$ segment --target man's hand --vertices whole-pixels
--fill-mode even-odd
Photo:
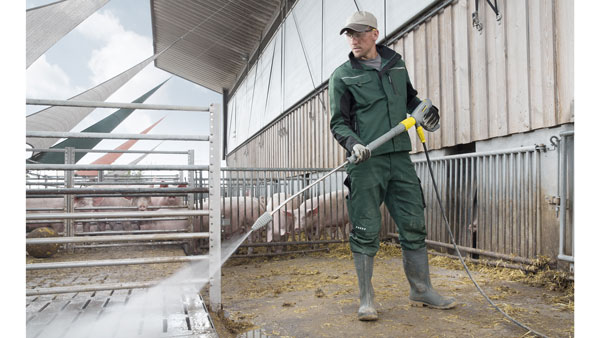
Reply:
[[[353,146],[352,154],[356,157],[356,161],[355,164],[357,164],[365,161],[370,158],[371,153],[369,149],[361,144],[357,144]]]
[[[431,107],[428,111],[423,117],[422,127],[426,130],[430,132],[433,132],[440,128],[439,119],[440,119],[439,112],[438,108],[435,106],[431,106]]]
[[[430,132],[436,131],[439,127],[439,117],[438,108],[432,105],[425,113],[422,109],[416,109],[412,112],[411,116],[416,119],[416,124],[422,126],[426,130]]]

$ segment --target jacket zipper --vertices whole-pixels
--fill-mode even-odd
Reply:
[[[389,82],[393,89],[395,95],[399,95],[398,94],[397,90],[391,79],[391,77],[388,71],[387,75]]]

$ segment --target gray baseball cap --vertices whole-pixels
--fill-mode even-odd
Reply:
[[[363,32],[367,31],[371,28],[377,28],[377,20],[373,14],[369,12],[363,11],[357,11],[349,17],[346,21],[346,25],[341,29],[340,34],[342,34],[347,30],[352,30],[358,32]]]

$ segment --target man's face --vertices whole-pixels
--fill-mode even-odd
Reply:
[[[344,35],[346,36],[354,57],[359,59],[364,58],[372,51],[375,47],[379,32],[375,29],[372,29],[366,32],[356,32],[352,30],[347,30]]]

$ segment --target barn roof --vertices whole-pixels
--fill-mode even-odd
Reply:
[[[222,0],[201,0],[189,1],[167,0],[152,0],[151,8],[154,53],[158,53],[167,48],[169,49],[155,61],[155,66],[166,71],[220,93],[225,89],[231,89],[235,84],[237,79],[243,74],[248,63],[269,37],[273,28],[277,28],[280,18],[280,10],[285,0],[252,0],[244,1]],[[182,40],[172,45],[178,39]],[[291,7],[284,4],[284,8]]]

